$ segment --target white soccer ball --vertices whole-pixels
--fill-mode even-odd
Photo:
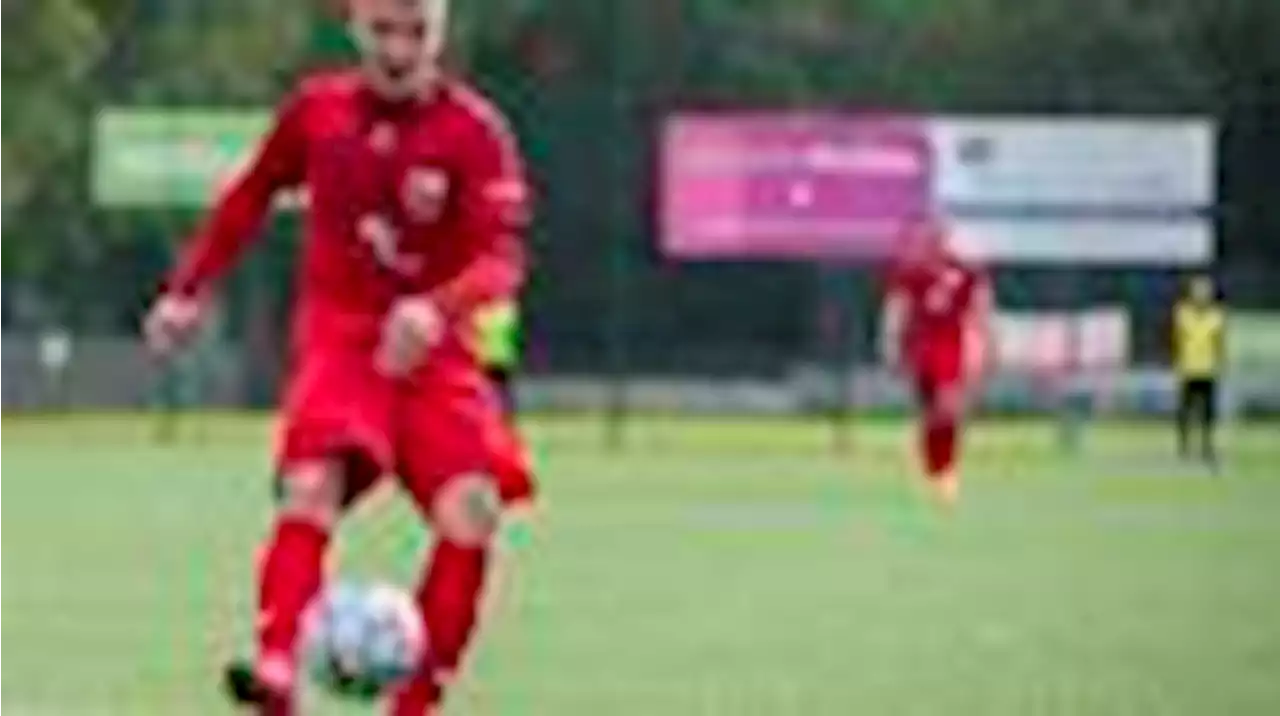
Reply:
[[[414,674],[426,653],[428,639],[421,614],[413,600],[406,592],[392,585],[343,582],[328,588],[312,603],[305,617],[303,633],[303,656],[311,677],[327,688],[345,695],[374,697]]]

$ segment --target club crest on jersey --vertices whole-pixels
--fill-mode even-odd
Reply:
[[[406,172],[401,192],[401,200],[406,214],[410,220],[416,223],[429,223],[438,221],[443,213],[449,189],[449,179],[446,172],[436,167],[424,167],[412,167]]]

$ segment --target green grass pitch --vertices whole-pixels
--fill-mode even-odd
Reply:
[[[1080,455],[1061,454],[1049,423],[985,422],[971,431],[962,507],[948,518],[927,509],[911,490],[905,422],[855,423],[847,455],[832,454],[825,426],[801,421],[647,419],[634,424],[626,452],[604,452],[599,422],[583,418],[536,418],[526,421],[540,462],[547,514],[541,539],[525,551],[507,606],[478,645],[469,677],[453,692],[447,714],[641,715],[914,714],[1260,715],[1280,713],[1280,425],[1233,426],[1219,478],[1170,458],[1171,435],[1164,425],[1100,423],[1090,428]],[[209,414],[182,428],[193,433],[170,447],[151,444],[149,419],[136,416],[4,417],[3,543],[3,709],[8,715],[230,714],[214,684],[218,663],[248,638],[253,551],[269,519],[268,424],[262,417]],[[365,508],[343,529],[343,570],[409,580],[424,542],[403,503]],[[357,714],[362,709],[322,701],[314,714]]]

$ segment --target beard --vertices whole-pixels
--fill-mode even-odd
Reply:
[[[370,84],[379,95],[390,100],[400,100],[409,98],[420,94],[432,84],[438,75],[438,68],[434,62],[425,58],[417,64],[403,67],[395,67],[374,61],[367,61],[364,68],[365,74]]]

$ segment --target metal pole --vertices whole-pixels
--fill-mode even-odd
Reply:
[[[629,361],[628,339],[630,263],[623,218],[627,213],[626,172],[621,152],[608,152],[604,175],[608,181],[605,188],[610,215],[606,225],[609,235],[609,315],[607,335],[607,353],[609,365],[609,387],[605,418],[605,447],[610,450],[619,450],[625,447]],[[623,63],[625,54],[630,50],[627,42],[614,42],[609,57],[610,66],[606,76],[609,84],[608,126],[612,138],[620,140],[627,127],[625,114],[628,110],[628,100]],[[615,38],[629,37],[622,3],[609,3],[604,11],[610,13],[606,23]]]
[[[1084,272],[1072,266],[1066,269],[1063,278],[1067,320],[1066,352],[1067,358],[1065,386],[1062,396],[1061,444],[1066,453],[1077,454],[1081,447],[1084,424],[1091,400],[1090,388],[1085,384],[1082,357],[1083,344],[1082,325],[1085,301],[1082,283]]]
[[[850,428],[852,420],[854,377],[853,373],[855,354],[853,343],[853,330],[858,312],[858,301],[855,296],[856,276],[851,269],[844,266],[820,268],[821,299],[820,332],[822,351],[827,357],[827,367],[835,394],[828,407],[828,417],[831,430],[833,451],[839,454],[847,452],[851,442]]]

